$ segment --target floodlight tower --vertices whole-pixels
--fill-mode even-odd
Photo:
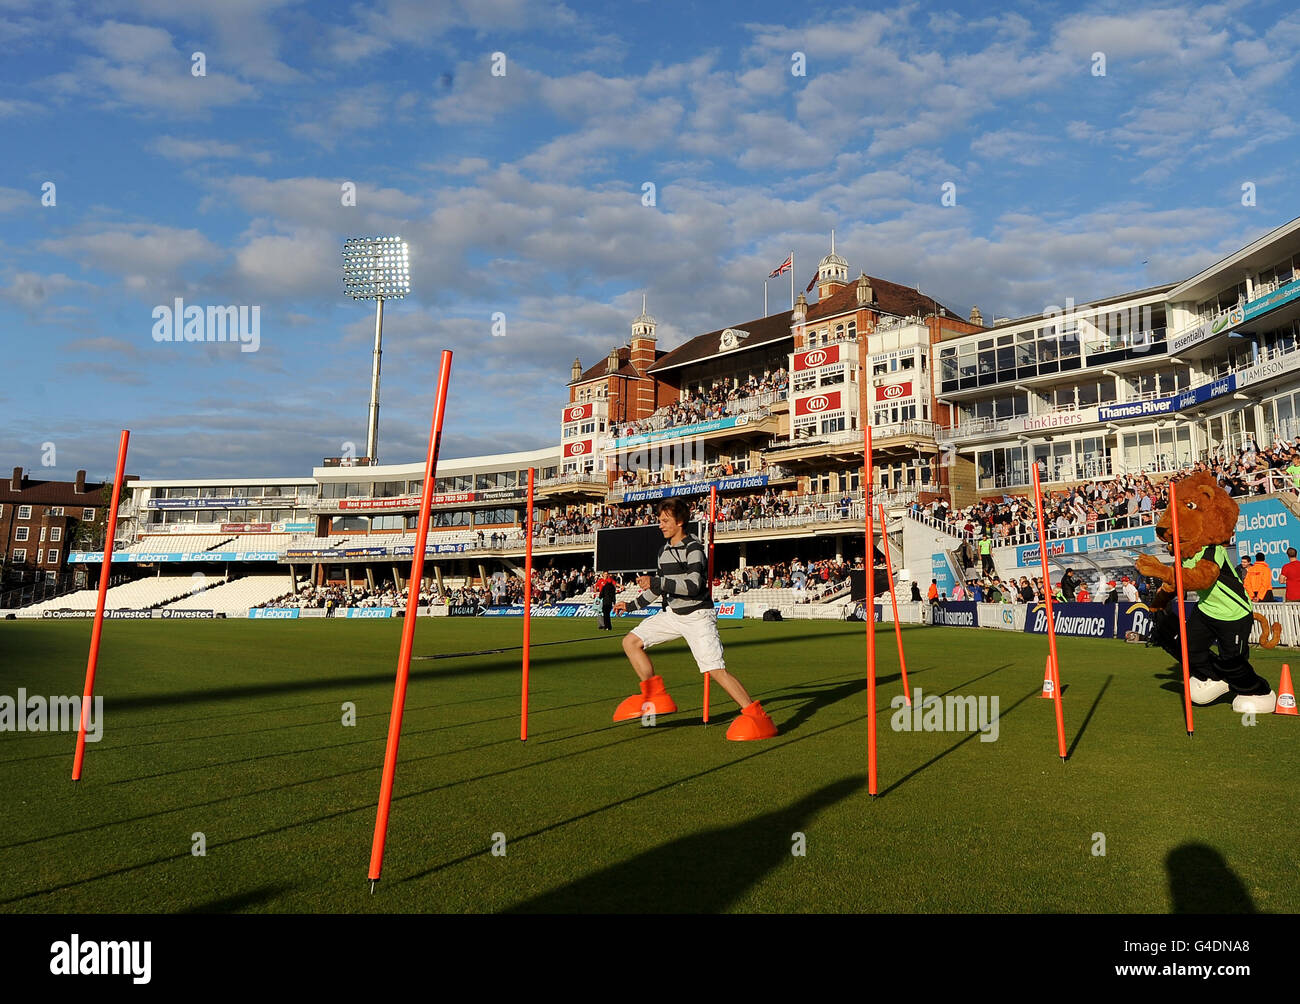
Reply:
[[[376,300],[376,314],[371,393],[367,439],[367,456],[372,466],[377,460],[377,448],[383,304],[385,299],[400,299],[410,292],[407,244],[397,237],[348,238],[342,251],[345,292],[355,300]]]

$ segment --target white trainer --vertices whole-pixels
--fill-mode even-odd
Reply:
[[[1231,691],[1229,685],[1226,681],[1206,680],[1200,680],[1194,677],[1190,677],[1190,696],[1193,703],[1200,705],[1209,704]]]
[[[1237,695],[1234,699],[1232,707],[1235,713],[1246,713],[1250,712],[1264,714],[1273,714],[1276,707],[1276,694],[1273,690],[1266,695]]]

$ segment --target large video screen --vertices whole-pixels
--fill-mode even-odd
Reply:
[[[648,526],[597,529],[596,533],[595,568],[601,572],[652,573],[657,569],[658,556],[664,542],[664,537],[657,524]],[[707,523],[703,521],[696,521],[688,525],[688,531],[696,536],[708,546]]]

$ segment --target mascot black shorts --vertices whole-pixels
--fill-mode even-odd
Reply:
[[[1257,674],[1248,660],[1249,638],[1255,622],[1251,614],[1234,621],[1219,621],[1204,615],[1196,604],[1187,609],[1187,643],[1190,675],[1202,680],[1221,680],[1228,683],[1234,694],[1263,695],[1271,692],[1271,686]],[[1172,599],[1165,608],[1157,613],[1150,640],[1181,662],[1177,601]]]

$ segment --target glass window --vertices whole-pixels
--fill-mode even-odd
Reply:
[[[957,379],[957,360],[955,348],[949,347],[940,350],[940,379],[945,382]]]
[[[508,508],[482,510],[474,513],[474,525],[491,525],[512,524],[523,521],[519,518],[518,511]]]

